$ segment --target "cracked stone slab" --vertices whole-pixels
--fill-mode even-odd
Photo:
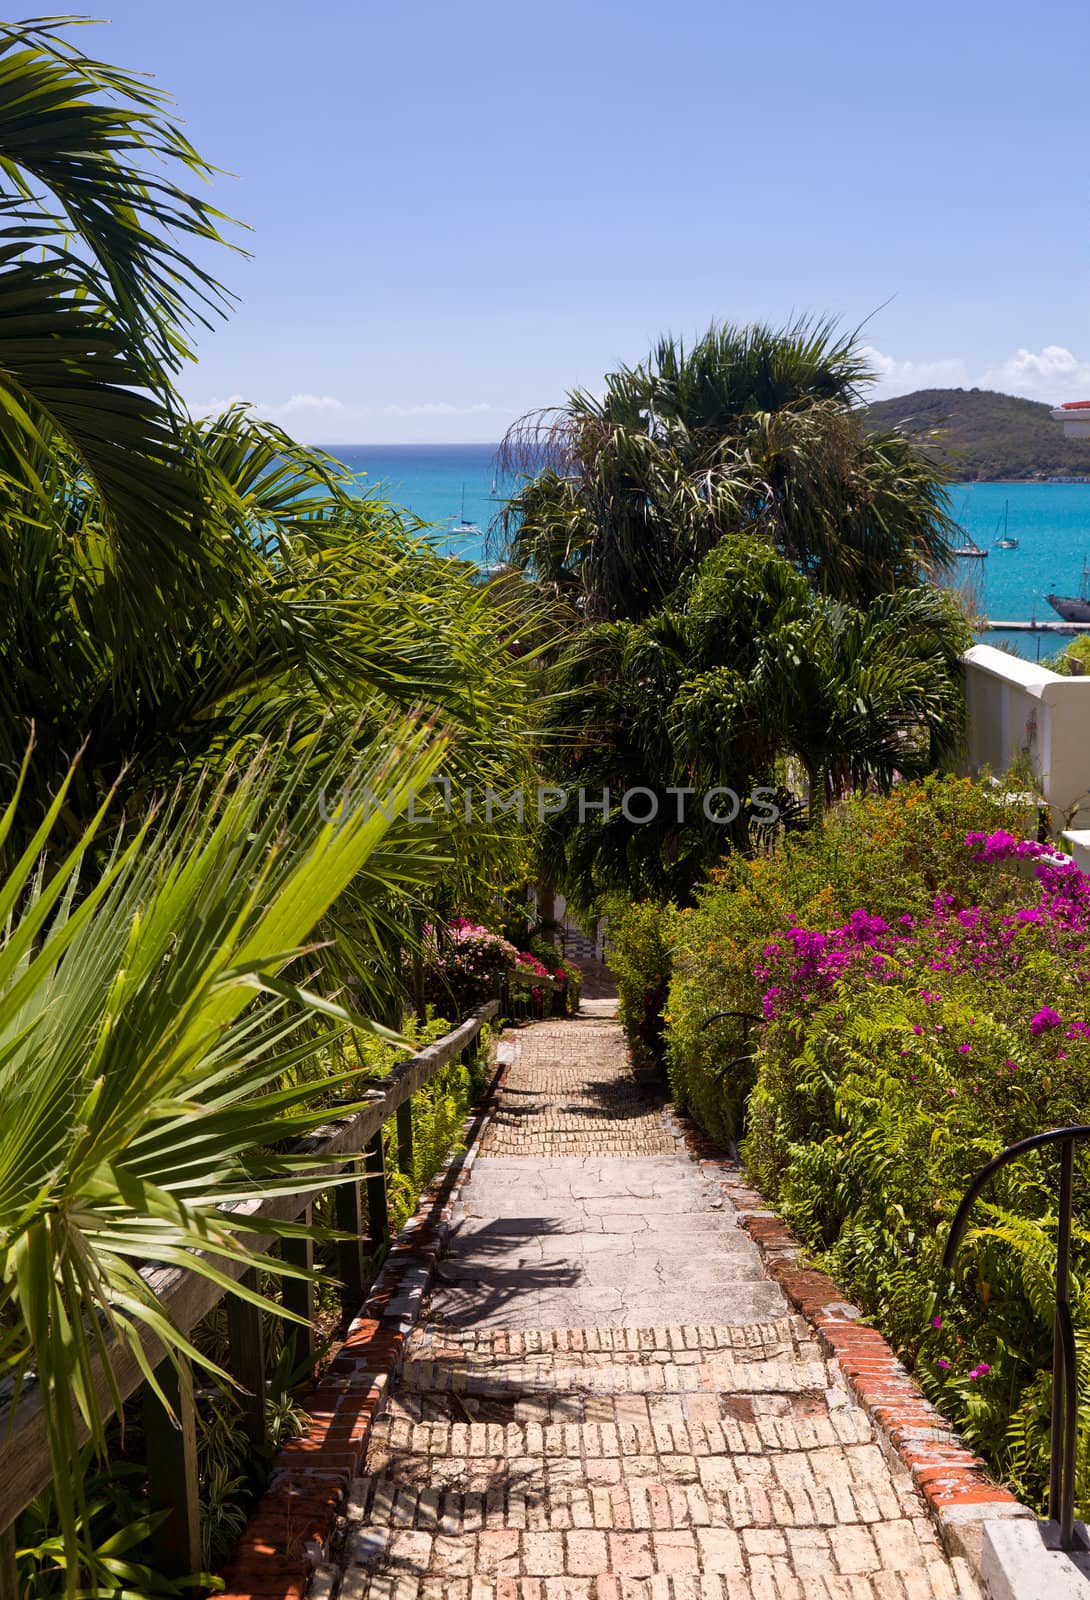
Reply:
[[[755,1245],[738,1226],[737,1212],[675,1139],[648,1150],[648,1116],[662,1131],[662,1115],[633,1083],[619,1030],[553,1022],[520,1034],[501,1098],[500,1112],[517,1107],[500,1139],[486,1138],[472,1182],[464,1191],[433,1293],[431,1317],[457,1326],[532,1328],[608,1325],[635,1328],[661,1323],[747,1323],[782,1317],[788,1309],[779,1287],[768,1280]],[[611,1117],[604,1148],[596,1152],[592,1144],[603,1105],[631,1115]],[[569,1132],[581,1142],[578,1154],[566,1152]],[[619,1153],[628,1137],[632,1149]]]

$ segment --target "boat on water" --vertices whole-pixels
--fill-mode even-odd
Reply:
[[[1090,561],[1085,556],[1078,596],[1066,596],[1049,593],[1046,597],[1050,605],[1064,621],[1090,623]]]
[[[1019,548],[1019,541],[1017,537],[1012,538],[1009,534],[1008,522],[1009,500],[1004,505],[1004,510],[1002,520],[1003,531],[1002,536],[998,536],[998,522],[997,526],[997,536],[993,540],[993,548],[1003,550],[1014,550]]]
[[[465,486],[463,482],[461,493],[461,518],[457,524],[453,524],[449,532],[454,535],[463,536],[473,536],[482,537],[482,531],[479,525],[465,517]]]
[[[986,559],[989,552],[977,544],[968,533],[965,533],[964,542],[953,550],[954,557],[964,559]]]

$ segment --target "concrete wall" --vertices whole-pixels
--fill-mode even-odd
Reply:
[[[975,646],[963,658],[969,718],[968,771],[975,776],[984,766],[1001,776],[1019,757],[1027,758],[1058,829],[1070,818],[1074,830],[1090,828],[1090,677],[1066,677],[988,646]]]

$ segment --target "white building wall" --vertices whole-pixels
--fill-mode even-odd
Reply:
[[[1065,833],[1066,847],[1080,856],[1080,864],[1090,868],[1090,677],[1066,677],[988,646],[975,646],[963,658],[968,709],[968,770],[974,776],[986,767],[1001,776],[1020,756],[1027,759],[1041,794],[1050,807],[1054,828]]]

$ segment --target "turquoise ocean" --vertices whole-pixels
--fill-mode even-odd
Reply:
[[[483,564],[488,563],[487,540],[490,526],[503,507],[504,484],[499,481],[493,494],[495,444],[422,445],[388,445],[333,445],[324,447],[357,474],[363,474],[363,485],[431,526],[427,536],[441,551]],[[460,529],[463,518],[476,532]]]
[[[983,482],[951,486],[951,514],[988,554],[986,560],[959,560],[952,582],[973,586],[980,609],[990,618],[1006,620],[1055,619],[1044,596],[1050,591],[1076,595],[1085,558],[1090,557],[1090,483]],[[432,526],[430,537],[445,552],[487,564],[487,532],[503,505],[504,481],[494,482],[495,445],[340,445],[327,448],[355,472],[365,474],[364,482]],[[1067,638],[1052,634],[992,633],[980,636],[983,643],[1005,641],[1029,660],[1046,656],[1063,648]],[[991,542],[1001,533],[1005,507],[1010,535],[1020,541],[1016,551],[995,550]],[[476,531],[461,531],[462,518]]]

